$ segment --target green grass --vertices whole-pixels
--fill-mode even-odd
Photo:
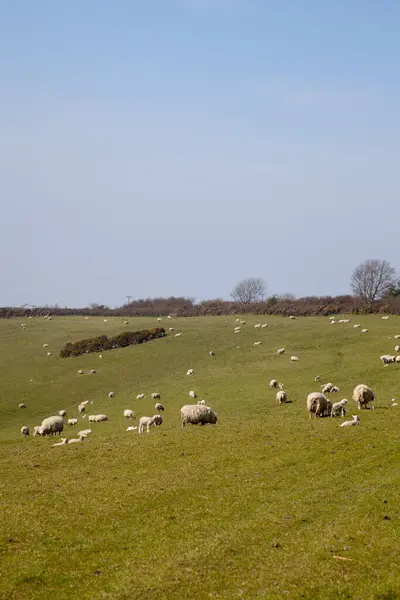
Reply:
[[[181,339],[173,336],[133,347],[105,352],[101,361],[96,353],[62,360],[57,354],[66,341],[158,325],[156,319],[131,319],[127,327],[120,318],[86,320],[82,317],[1,321],[0,326],[0,598],[10,600],[40,599],[192,599],[227,598],[392,600],[400,597],[399,459],[400,407],[391,409],[391,397],[399,395],[400,365],[381,366],[379,355],[393,352],[395,334],[400,333],[400,318],[353,317],[352,323],[330,325],[327,318],[284,319],[247,317],[240,336],[232,333],[236,323],[233,317],[164,320],[162,324],[183,332]],[[306,395],[319,389],[313,378],[318,375],[342,388],[333,399],[349,398],[349,416],[356,410],[350,394],[357,383],[368,383],[376,394],[376,411],[362,411],[360,427],[339,429],[340,419],[309,420],[305,405]],[[77,405],[84,399],[95,400],[89,411],[108,414],[109,422],[92,425],[93,434],[82,444],[51,449],[52,438],[23,438],[19,431],[24,423],[32,429],[45,417],[66,408],[69,417],[78,416]],[[188,393],[192,388],[218,412],[217,426],[180,428],[180,406],[190,402]],[[122,417],[124,408],[133,408],[139,416],[155,413],[150,393],[159,390],[165,409],[163,425],[144,435],[124,431],[130,423]],[[267,384],[273,378],[283,381],[292,404],[279,406]],[[88,425],[85,419],[74,428],[66,428],[69,437]],[[97,369],[96,375],[77,375],[78,369]],[[365,334],[351,326],[357,321],[370,330]],[[255,322],[268,322],[267,329],[254,329]],[[48,343],[54,356],[48,358],[42,343]],[[288,349],[283,357],[275,354],[281,345]],[[146,392],[147,398],[138,402],[135,395]],[[300,357],[299,363],[290,363],[292,353]],[[185,375],[188,368],[196,370],[193,378]],[[112,390],[117,395],[111,401],[106,394]],[[26,410],[18,410],[19,402],[26,402]]]

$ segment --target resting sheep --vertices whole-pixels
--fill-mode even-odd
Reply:
[[[68,438],[61,438],[61,441],[58,443],[53,444],[52,447],[54,447],[66,445],[68,444]]]
[[[291,356],[291,359],[290,360],[294,362],[300,361],[298,360],[300,359],[296,356]]]
[[[339,416],[344,417],[346,413],[345,405],[347,404],[347,399],[342,399],[341,401],[333,404],[332,406],[331,413],[331,417],[334,417]]]
[[[138,427],[136,426],[128,426],[126,430],[127,431],[133,431],[138,429]]]
[[[262,343],[260,341],[254,342],[253,346],[254,345],[255,346],[258,346]]]
[[[136,399],[143,399],[145,398],[145,394],[143,393],[139,394],[136,396]]]
[[[197,396],[197,395],[195,391],[191,391],[189,392],[189,396],[191,399],[195,399]]]
[[[328,399],[321,393],[317,392],[313,392],[308,395],[307,400],[307,409],[309,413],[311,419],[313,414],[317,417],[322,417],[328,409]]]
[[[70,426],[74,426],[78,423],[78,419],[74,418],[70,418],[72,419],[68,419],[67,424]]]
[[[129,409],[125,409],[123,414],[124,416],[124,418],[131,419],[135,419],[136,417],[136,415],[134,411]]]
[[[332,383],[328,383],[321,387],[322,394],[331,393],[338,393],[340,390],[341,389],[336,386],[335,387]]]
[[[20,431],[22,435],[27,436],[29,436],[29,428],[26,426],[22,426]]]
[[[115,394],[112,390],[111,392],[108,393],[108,396],[110,399],[114,398]]]
[[[92,430],[90,429],[84,429],[86,430],[82,430],[78,432],[78,436],[80,436],[82,434],[86,436],[87,436],[87,435],[92,433]]]
[[[374,400],[374,394],[372,390],[368,386],[364,384],[360,384],[355,387],[353,394],[353,399],[357,404],[359,410],[363,408],[367,408],[368,404],[371,403],[373,410],[374,408],[373,404]]]
[[[360,417],[357,415],[352,415],[353,419],[352,421],[348,421],[344,422],[339,425],[341,427],[354,426],[358,426],[360,423]]]
[[[68,440],[68,444],[78,443],[83,442],[84,438],[85,440],[86,435],[81,432],[78,438],[73,438]]]
[[[91,369],[89,372],[89,374],[96,374],[96,370],[95,369]]]
[[[157,414],[158,415],[153,415],[152,417],[148,417],[144,416],[140,418],[139,423],[138,433],[140,434],[144,432],[144,428],[146,425],[146,430],[148,434],[149,432],[151,427],[155,426],[159,426],[161,425],[163,421],[161,415]]]
[[[210,407],[203,405],[186,405],[181,408],[181,427],[185,427],[185,425],[189,423],[194,425],[198,424],[202,425],[209,424],[216,424],[217,420],[217,415]]]
[[[101,422],[108,421],[108,417],[107,416],[103,414],[98,414],[100,415],[90,415],[88,418],[89,422]]]
[[[77,373],[81,375],[85,374],[84,373],[84,372],[81,368],[80,371],[79,369]]]

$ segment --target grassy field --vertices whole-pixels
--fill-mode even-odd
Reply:
[[[394,352],[394,335],[400,333],[400,318],[355,317],[350,324],[330,325],[327,318],[284,319],[247,317],[241,335],[234,335],[234,317],[162,320],[165,327],[174,326],[182,334],[123,349],[74,358],[60,359],[57,354],[64,343],[104,333],[111,334],[158,325],[156,319],[131,319],[127,327],[120,318],[86,320],[82,317],[0,321],[0,598],[9,600],[78,598],[92,600],[250,598],[389,600],[400,598],[399,457],[400,407],[391,407],[391,397],[400,397],[400,365],[381,366],[379,355]],[[348,417],[356,410],[350,394],[357,383],[366,383],[374,389],[376,410],[360,411],[360,427],[339,428],[340,419],[309,420],[305,405],[307,393],[320,389],[313,379],[317,374],[342,388],[332,399],[349,398]],[[95,401],[89,412],[108,414],[109,422],[92,424],[93,433],[83,444],[52,448],[55,438],[23,438],[19,430],[24,423],[32,429],[46,417],[65,408],[69,417],[78,416],[77,405],[86,399]],[[188,391],[193,390],[218,412],[217,426],[180,428],[180,407],[189,402]],[[127,431],[123,410],[132,407],[138,416],[154,414],[151,392],[159,391],[165,408],[163,425],[142,436]],[[272,377],[284,382],[291,404],[279,406],[268,384]],[[82,419],[75,429],[66,427],[69,438],[89,425]],[[369,330],[363,334],[352,326],[357,321]],[[79,369],[98,371],[95,375],[77,375]],[[268,322],[267,329],[254,329],[255,322]],[[287,349],[283,357],[275,354],[282,345]],[[148,397],[137,402],[136,395],[143,392]],[[292,354],[299,356],[299,363],[289,361]],[[28,406],[24,411],[17,408],[21,401]],[[194,377],[185,375],[193,367]]]

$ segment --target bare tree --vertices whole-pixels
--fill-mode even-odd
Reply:
[[[260,278],[248,278],[241,281],[236,285],[231,293],[233,300],[243,306],[247,305],[253,302],[262,301],[264,297],[266,289],[266,284],[264,280]]]
[[[389,293],[395,282],[396,271],[387,260],[370,259],[357,266],[353,273],[351,280],[351,287],[354,294],[362,298],[363,301],[369,304],[376,300],[380,299]]]

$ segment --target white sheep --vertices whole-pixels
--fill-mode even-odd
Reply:
[[[86,430],[82,430],[78,432],[78,436],[82,435],[82,434],[86,436],[92,433],[92,430],[90,429],[84,429]]]
[[[293,362],[295,362],[299,361],[299,358],[296,356],[291,356],[291,359],[289,359]]]
[[[196,392],[192,390],[192,391],[189,392],[189,396],[191,399],[195,399],[197,396]]]
[[[355,324],[354,323],[353,328],[359,328],[362,326],[359,324]]]
[[[70,418],[69,420],[68,418],[67,424],[70,426],[74,426],[78,423],[78,419],[74,418]]]
[[[201,399],[197,401],[197,405],[205,405],[205,400],[203,399]]]
[[[215,356],[215,352],[211,350],[209,353],[210,356]]]
[[[332,406],[331,413],[331,417],[341,416],[344,417],[346,413],[345,405],[348,403],[347,399],[342,399],[341,401],[333,404]]]
[[[91,369],[89,372],[89,374],[96,374],[96,370],[95,369]]]
[[[158,319],[157,317],[157,321],[160,322],[162,320],[160,316]]]
[[[157,414],[158,415],[153,415],[152,417],[148,417],[144,416],[140,418],[139,423],[138,433],[140,434],[144,432],[144,428],[146,425],[146,430],[148,434],[149,432],[151,427],[155,426],[159,426],[161,425],[163,421],[161,415]]]
[[[136,415],[134,411],[129,409],[125,409],[123,414],[124,416],[124,418],[131,419],[135,419],[136,417]]]
[[[276,400],[277,400],[279,404],[286,403],[287,401],[287,396],[286,392],[281,390],[282,391],[277,392],[276,396]]]
[[[170,314],[169,316],[168,314],[167,319],[171,319],[172,318]]]
[[[254,328],[261,328],[261,324],[259,323],[258,323],[254,325]]]
[[[267,327],[267,323],[265,323],[261,325],[261,328],[266,328]]]
[[[381,362],[382,361],[384,365],[390,364],[395,362],[396,358],[396,356],[388,355],[384,355],[380,356],[380,358]]]
[[[394,336],[394,339],[400,339],[400,334],[398,334]]]
[[[179,337],[183,334],[181,333],[177,333],[176,332],[175,337]]]
[[[99,359],[101,359],[103,358],[102,354],[99,354],[98,358],[99,356]]]
[[[389,319],[389,316],[382,316],[381,318],[382,320],[386,320]]]
[[[43,348],[45,348],[49,347],[49,344],[45,343],[44,345],[43,343]]]
[[[322,417],[326,412],[328,408],[328,400],[322,393],[318,392],[313,392],[308,395],[307,400],[307,409],[311,419],[313,414],[317,417]]]
[[[22,426],[20,431],[22,435],[27,436],[29,436],[29,428],[26,426]]]
[[[157,392],[156,393],[152,393],[151,396],[151,397],[153,400],[156,399],[161,399],[161,394]]]
[[[316,382],[320,380],[320,376],[318,375],[317,375],[314,380]]]
[[[340,427],[353,426],[358,426],[360,423],[360,419],[359,415],[352,415],[353,419],[352,421],[348,421],[344,422],[339,425]]]
[[[363,408],[367,408],[368,404],[372,404],[372,409],[374,409],[373,403],[374,401],[374,394],[372,390],[368,386],[364,384],[360,384],[355,387],[353,394],[353,399],[357,404],[359,410]]]
[[[291,315],[290,314],[289,319],[294,320],[297,318],[293,315]]]
[[[78,405],[78,409],[79,413],[84,413],[86,410],[86,406],[88,402],[89,401],[85,401]]]
[[[53,435],[57,433],[60,434],[63,430],[64,425],[62,416],[52,416],[43,420],[41,425],[37,433],[43,436],[49,435]]]
[[[323,386],[321,386],[321,388],[322,394],[331,393],[338,393],[340,390],[341,389],[329,382]]]
[[[284,390],[284,384],[282,382],[278,382],[278,387],[280,390]]]
[[[145,398],[145,394],[143,393],[141,393],[137,395],[136,398],[137,399],[143,399]]]
[[[108,320],[106,319],[104,319],[104,323],[108,323]]]
[[[59,416],[64,417],[68,416],[67,415],[67,412],[64,410],[60,410],[59,412]]]
[[[111,399],[114,398],[115,394],[113,391],[111,391],[108,393],[108,397]]]
[[[192,369],[188,369],[187,373],[185,373],[189,376],[194,374],[194,370]]]
[[[18,405],[19,409],[25,409],[26,407],[27,406],[23,403],[21,403]]]
[[[41,429],[40,426],[35,426],[33,430],[33,437],[37,436],[38,435],[40,436],[41,435],[40,430]]]
[[[281,355],[285,353],[285,348],[281,348],[277,350],[277,355]]]
[[[361,330],[361,333],[365,333],[368,332],[368,329],[365,328]]]
[[[86,435],[82,433],[80,433],[78,438],[73,438],[68,440],[68,444],[79,443],[83,442],[86,437]]]
[[[272,388],[277,388],[278,386],[278,381],[276,379],[272,379],[269,384],[269,387]]]
[[[84,373],[84,372],[81,368],[80,371],[79,369],[77,373],[80,375],[83,375]]]
[[[332,324],[336,324],[336,319],[335,321],[334,319],[329,322]]]
[[[246,323],[246,321],[244,320],[240,320],[240,323],[243,325],[247,324]]]
[[[396,345],[394,349],[396,353],[397,352],[400,352],[400,345]]]
[[[52,443],[52,447],[63,446],[63,445],[67,445],[69,441],[68,438],[61,438],[61,441],[57,443],[53,444]]]
[[[164,411],[164,406],[160,403],[156,403],[155,406],[155,410],[160,411]]]
[[[395,357],[395,361],[396,363],[400,363],[400,355],[399,355]]]
[[[181,408],[181,427],[185,427],[185,425],[189,423],[194,425],[198,424],[202,425],[207,424],[216,424],[217,420],[217,414],[209,407],[205,405],[200,405],[186,405]]]
[[[127,431],[133,431],[138,429],[138,427],[136,426],[128,426],[126,430]]]
[[[253,345],[256,346],[258,346],[262,343],[259,341],[255,341]]]
[[[125,320],[124,323],[124,325],[128,325],[129,323],[129,321]]]
[[[47,356],[50,357],[52,356],[52,352],[47,352]]]
[[[108,417],[106,415],[102,414],[97,414],[99,415],[89,415],[88,419],[89,421],[90,422],[103,422],[108,421]]]
[[[170,327],[169,330],[171,332],[175,331],[175,328],[174,327]]]

